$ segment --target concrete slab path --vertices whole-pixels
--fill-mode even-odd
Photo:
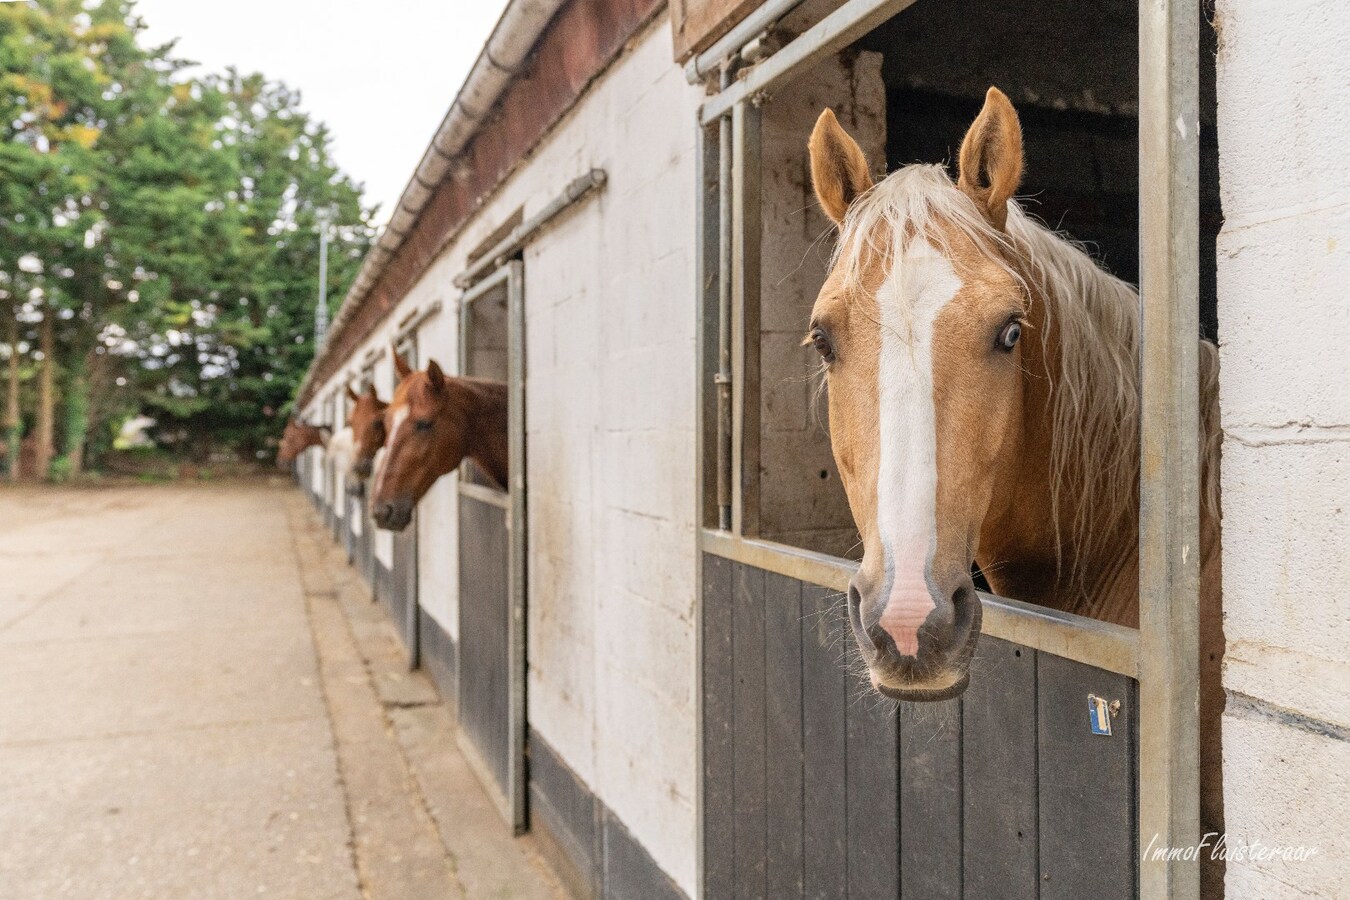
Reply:
[[[563,893],[524,840],[513,839],[457,751],[452,718],[421,673],[408,673],[396,635],[297,491],[285,483],[122,487],[87,489],[0,487],[0,898],[372,898],[555,898]]]

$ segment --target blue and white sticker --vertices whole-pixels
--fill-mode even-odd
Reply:
[[[1096,735],[1111,736],[1112,732],[1111,725],[1111,714],[1110,705],[1106,699],[1093,695],[1089,695],[1089,707],[1091,732]]]

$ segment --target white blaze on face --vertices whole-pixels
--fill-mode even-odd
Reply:
[[[393,410],[392,425],[385,443],[376,453],[373,459],[372,465],[374,476],[372,498],[380,496],[380,491],[382,487],[383,469],[382,464],[388,453],[395,447],[395,443],[401,435],[402,426],[406,422],[409,412],[407,404],[397,407]]]
[[[892,636],[901,655],[917,656],[919,628],[935,607],[928,585],[928,573],[936,542],[936,448],[932,353],[933,326],[939,312],[956,294],[962,285],[950,261],[927,241],[915,239],[909,243],[877,295],[882,334],[878,379],[880,448],[877,487],[877,526],[885,556],[885,602],[879,623]]]

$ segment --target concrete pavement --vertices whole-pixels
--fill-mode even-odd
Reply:
[[[452,720],[425,677],[407,672],[396,636],[296,490],[260,484],[122,487],[94,489],[0,488],[0,898],[323,898],[558,897],[560,890],[524,841],[512,839],[455,748]]]

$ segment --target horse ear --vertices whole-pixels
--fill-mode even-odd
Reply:
[[[873,182],[864,153],[858,144],[842,127],[831,109],[826,107],[819,117],[808,142],[813,184],[818,199],[825,212],[837,225],[841,224],[849,207],[856,198],[872,187]]]
[[[394,361],[397,376],[400,381],[404,379],[411,374],[413,370],[404,357],[400,355],[396,349],[391,346],[391,351]]]
[[[427,373],[432,389],[438,392],[444,389],[446,381],[445,375],[437,362],[431,359],[427,368]]]
[[[346,394],[350,401],[354,403],[359,401],[359,396],[352,388],[349,384],[345,386]]]
[[[995,87],[989,87],[985,103],[966,135],[960,148],[958,187],[972,199],[995,227],[1002,230],[1006,227],[1007,204],[1020,184],[1024,165],[1022,134],[1019,119],[1015,109],[1005,94]]]

